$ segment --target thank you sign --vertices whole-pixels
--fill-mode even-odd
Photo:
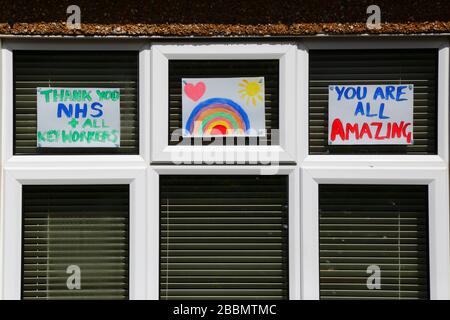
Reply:
[[[104,147],[120,147],[120,89],[116,88],[61,88],[39,87],[37,91],[37,146],[51,148],[63,147],[68,148],[75,147],[79,148]]]
[[[408,145],[413,144],[413,85],[409,84],[402,85],[330,85],[328,89],[328,105],[329,109],[328,140],[330,145]]]

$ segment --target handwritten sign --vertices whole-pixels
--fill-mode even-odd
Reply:
[[[408,84],[404,85],[329,85],[329,115],[328,140],[330,145],[406,145],[413,144],[413,85]]]
[[[93,147],[111,147],[115,148],[120,147],[120,89],[106,88],[59,88],[39,87],[37,90],[37,146],[49,148],[63,147],[67,148],[76,147],[88,148]]]

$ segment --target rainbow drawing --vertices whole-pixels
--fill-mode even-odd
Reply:
[[[186,123],[185,130],[192,136],[220,136],[245,134],[250,128],[250,123],[248,115],[240,105],[230,99],[224,98],[210,98],[198,104],[192,111]]]
[[[243,78],[182,78],[181,87],[182,137],[256,137],[265,136],[266,132],[265,127],[265,104],[264,77],[247,77]]]

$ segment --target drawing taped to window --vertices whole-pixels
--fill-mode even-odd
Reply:
[[[251,77],[246,78],[182,78],[182,113],[183,137],[250,137],[265,136],[265,112],[264,77]]]

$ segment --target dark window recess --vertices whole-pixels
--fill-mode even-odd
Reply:
[[[129,185],[111,185],[49,186],[23,186],[23,203],[22,258],[23,262],[22,275],[22,299],[127,299],[129,287]],[[71,276],[76,275],[78,266],[81,272],[80,289],[73,288],[77,283]],[[71,291],[67,285],[68,279],[70,285]]]
[[[320,231],[320,299],[429,299],[428,220],[428,191],[427,186],[411,185],[319,185]],[[380,288],[368,289],[367,282],[369,277],[378,275],[372,272],[377,269],[371,265],[380,267]],[[373,285],[378,283],[371,278],[369,284]],[[367,273],[369,266],[372,271]]]
[[[221,176],[162,176],[160,182],[160,299],[251,299],[255,300],[270,299],[288,299],[288,176]]]
[[[265,81],[265,124],[267,133],[267,137],[263,137],[257,138],[257,145],[279,145],[279,135],[272,135],[272,129],[279,129],[279,60],[170,60],[169,65],[169,134],[168,139],[169,145],[207,145],[215,142],[225,145],[225,138],[220,137],[216,138],[184,138],[179,134],[175,133],[175,130],[182,129],[182,104],[181,97],[182,91],[181,78],[209,78],[254,77],[264,76]],[[256,139],[242,138],[234,138],[234,144],[243,144],[247,145],[254,144]]]
[[[425,49],[415,50],[410,49],[406,50],[310,50],[309,58],[309,154],[437,154],[437,73],[438,53],[435,49]],[[414,144],[407,146],[384,145],[342,146],[328,146],[328,86],[333,84],[414,84]]]
[[[19,155],[46,154],[139,154],[138,87],[138,52],[87,51],[13,51],[14,71],[14,154]],[[77,87],[120,88],[121,94],[120,110],[121,114],[121,148],[38,148],[36,143],[37,135],[37,120],[36,87]]]

